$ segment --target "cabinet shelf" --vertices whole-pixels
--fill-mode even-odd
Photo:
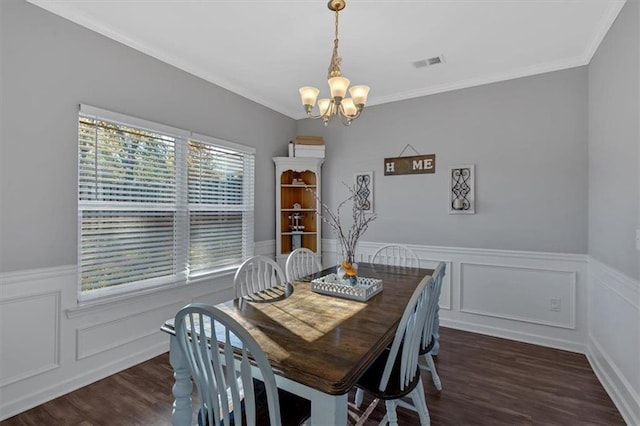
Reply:
[[[314,231],[288,231],[286,232],[282,232],[281,235],[314,235],[318,233]]]
[[[288,184],[281,184],[280,186],[284,188],[300,188],[304,189],[309,188],[315,188],[318,186],[316,185],[306,185]]]
[[[314,212],[317,210],[310,208],[302,208],[298,209],[290,208],[282,208],[281,211],[284,212]]]

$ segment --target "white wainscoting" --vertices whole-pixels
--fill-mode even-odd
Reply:
[[[640,386],[640,294],[638,282],[583,255],[440,247],[410,245],[420,258],[423,267],[433,267],[442,260],[447,265],[440,303],[441,325],[454,328],[578,352],[585,353],[600,380],[629,424],[640,424],[640,405],[638,397]],[[76,302],[77,271],[75,265],[0,275],[0,420],[6,418],[167,351],[169,339],[158,330],[162,322],[190,301],[216,303],[231,298],[233,273],[215,279],[201,279],[189,284],[106,304],[78,308]],[[323,240],[323,266],[336,264],[335,240]],[[367,261],[383,243],[362,242],[359,248],[359,261]],[[275,257],[275,241],[256,242],[256,254]],[[560,299],[560,311],[552,311],[549,304],[552,298]]]
[[[133,313],[125,317],[119,317],[115,319],[88,326],[81,326],[76,329],[76,360],[81,360],[101,353],[108,352],[116,348],[137,342],[154,339],[157,335],[158,324],[167,318],[166,314],[158,314],[158,310],[162,313],[171,312],[175,310],[175,303],[168,303],[163,306],[152,307],[148,309]],[[103,336],[115,336],[106,341]]]
[[[16,382],[21,381],[59,367],[60,351],[60,323],[59,319],[60,305],[60,292],[53,291],[0,300],[0,388],[4,387]],[[38,312],[44,321],[40,324],[25,319],[26,313]]]
[[[507,266],[500,264],[484,264],[460,262],[460,290],[459,311],[463,312],[557,327],[575,329],[575,312],[576,272],[560,271],[536,268]],[[557,301],[556,310],[550,311],[551,299]],[[506,299],[510,303],[503,303]]]
[[[640,282],[625,275],[590,257],[589,268],[589,329],[586,355],[597,376],[629,425],[640,425]]]
[[[215,279],[197,279],[186,285],[174,286],[150,293],[134,295],[121,300],[77,307],[77,268],[73,265],[68,266],[0,274],[0,420],[2,420],[158,355],[168,350],[168,336],[160,331],[160,326],[183,306],[192,301],[215,303],[230,299],[232,294],[233,271]],[[267,253],[273,244],[265,243]]]
[[[440,302],[441,325],[449,327],[577,352],[584,353],[587,333],[587,255],[550,253],[408,245],[420,257],[422,267],[434,267],[439,261],[447,264]],[[361,242],[358,249],[358,261],[369,261],[375,251],[386,243]],[[336,241],[327,239],[323,241],[323,262],[325,266],[336,263]],[[551,307],[552,298],[560,302],[557,310]]]
[[[586,354],[596,375],[629,425],[640,425],[640,283],[586,255],[408,245],[420,256],[422,267],[432,267],[439,261],[447,262],[447,275],[440,302],[441,308],[440,315],[443,326]],[[337,263],[335,240],[323,240],[323,262],[325,266]],[[386,243],[362,242],[359,247],[359,261],[368,261],[376,250]],[[551,299],[560,299],[559,311],[551,310]]]

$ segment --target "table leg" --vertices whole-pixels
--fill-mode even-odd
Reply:
[[[275,375],[276,381],[278,387],[301,397],[308,399],[311,403],[311,415],[310,422],[312,426],[341,426],[347,424],[348,412],[348,394],[338,395],[331,395],[279,375]]]
[[[311,401],[311,426],[347,425],[347,418],[348,394],[340,395],[332,395],[316,392]]]
[[[175,382],[172,388],[174,399],[172,415],[172,426],[180,426],[191,425],[192,411],[192,401],[191,394],[193,388],[189,366],[186,358],[179,347],[177,338],[174,336],[170,336],[170,363],[174,371]]]

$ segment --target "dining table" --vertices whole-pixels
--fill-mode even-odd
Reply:
[[[311,404],[311,424],[315,426],[333,426],[347,424],[348,409],[347,396],[359,378],[392,341],[405,308],[416,287],[424,277],[433,273],[432,269],[362,263],[358,264],[358,276],[382,281],[382,291],[364,302],[315,292],[310,282],[337,271],[333,267],[294,281],[278,297],[242,297],[214,305],[236,320],[255,338],[266,354],[275,374],[278,387],[309,400]],[[170,363],[174,371],[175,382],[173,388],[174,400],[172,418],[172,425],[190,425],[193,411],[191,395],[193,388],[188,361],[179,347],[171,317],[160,328],[170,336]]]

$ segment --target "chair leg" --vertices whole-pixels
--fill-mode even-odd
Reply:
[[[410,394],[415,409],[418,413],[420,419],[420,423],[422,426],[426,426],[430,425],[430,418],[426,402],[426,399],[422,382],[421,378],[418,384],[414,390]]]
[[[427,366],[431,374],[434,385],[437,390],[440,391],[442,390],[442,386],[441,381],[437,372],[433,358],[430,352],[424,355],[424,356],[427,363]]]
[[[440,391],[442,390],[442,386],[441,381],[437,372],[431,353],[424,354],[425,363],[420,360],[418,364],[419,368],[425,371],[430,371],[434,385],[437,390]]]
[[[379,424],[379,426],[386,426],[388,423],[388,415],[385,413],[384,417],[381,420]]]
[[[357,420],[354,426],[363,426],[377,406],[379,400],[378,398],[374,398],[367,408]],[[386,423],[386,416],[383,421],[384,422]]]
[[[431,351],[431,352],[433,356],[437,356],[439,351],[439,328],[440,324],[439,315],[439,306],[436,306],[436,312],[434,320],[434,324],[433,335],[435,342],[434,341],[434,346]]]
[[[362,389],[358,388],[357,387],[354,399],[354,401],[356,408],[360,408],[362,404],[363,400],[364,391]]]
[[[396,405],[395,401],[391,400],[386,400],[385,403],[387,412],[386,415],[387,418],[390,426],[398,426],[398,421],[396,409]]]

